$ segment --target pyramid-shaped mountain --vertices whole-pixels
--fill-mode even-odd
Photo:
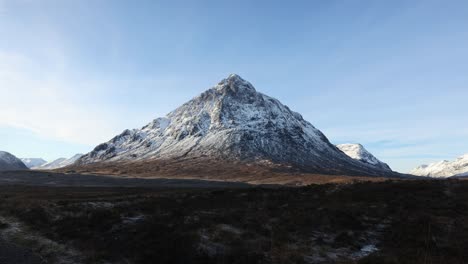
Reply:
[[[324,134],[303,118],[300,114],[294,112],[277,100],[256,91],[252,85],[237,75],[232,74],[212,88],[186,103],[164,117],[156,119],[141,129],[127,130],[105,143],[99,145],[91,152],[85,155],[75,163],[75,167],[96,169],[101,167],[110,170],[114,167],[124,167],[128,173],[137,172],[152,171],[156,174],[164,172],[166,167],[172,166],[172,174],[179,171],[203,173],[204,169],[216,170],[231,169],[237,166],[260,166],[264,168],[312,173],[362,175],[385,175],[389,172],[352,159],[331,144]],[[248,173],[249,169],[243,171]]]

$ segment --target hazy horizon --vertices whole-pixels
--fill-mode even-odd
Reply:
[[[0,0],[0,33],[6,40],[0,42],[0,149],[22,158],[43,158],[49,161],[61,157],[70,157],[76,153],[85,153],[126,129],[138,128],[167,113],[209,88],[231,73],[236,73],[253,84],[258,91],[278,99],[322,131],[332,143],[360,143],[379,159],[389,164],[395,171],[406,172],[421,164],[446,159],[451,160],[468,152],[468,120],[465,104],[468,97],[468,49],[468,3],[463,1],[295,1],[286,6],[280,1],[238,1],[227,3],[220,1],[200,1],[196,3],[143,1],[133,4],[127,1],[56,1]]]

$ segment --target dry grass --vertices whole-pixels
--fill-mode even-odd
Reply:
[[[71,245],[84,255],[85,263],[305,263],[346,263],[439,264],[464,263],[468,256],[468,181],[386,181],[382,182],[359,182],[351,184],[326,184],[295,188],[285,187],[275,187],[197,189],[100,188],[0,187],[0,215],[17,218],[26,226],[50,240]],[[370,245],[379,249],[367,256],[361,251]]]
[[[175,159],[171,160],[158,160],[141,162],[121,163],[106,163],[92,164],[81,166],[73,166],[58,170],[59,172],[72,173],[88,173],[100,175],[117,175],[123,177],[156,178],[183,179],[198,179],[218,181],[243,182],[253,184],[276,184],[298,186],[302,186],[312,184],[337,183],[351,183],[357,181],[370,181],[377,182],[386,180],[386,177],[375,177],[355,175],[335,175],[331,172],[328,174],[305,173],[287,166],[268,163],[247,164],[237,162],[227,163],[214,160],[184,159],[180,160]]]

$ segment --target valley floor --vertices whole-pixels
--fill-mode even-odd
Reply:
[[[236,183],[206,183],[202,186],[198,181],[176,180],[166,181],[144,187],[88,186],[82,187],[51,185],[33,186],[0,184],[0,254],[10,254],[3,263],[19,263],[11,260],[19,252],[32,259],[30,263],[375,263],[442,263],[464,263],[468,256],[468,181],[452,180],[357,182],[346,184],[326,184],[301,187],[253,186]]]
[[[237,187],[248,187],[254,185],[272,185],[301,186],[313,184],[340,183],[350,183],[358,181],[369,181],[378,182],[387,180],[383,177],[367,177],[332,175],[310,174],[274,173],[265,171],[257,172],[252,172],[247,169],[243,171],[237,171],[226,174],[214,172],[209,175],[200,175],[192,173],[180,174],[171,173],[169,174],[127,174],[107,172],[93,173],[77,173],[79,172],[68,173],[53,171],[22,171],[0,172],[0,186],[5,185],[18,185],[66,187],[117,187],[121,186],[132,187],[139,187],[186,188]]]

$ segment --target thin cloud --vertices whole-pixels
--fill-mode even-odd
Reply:
[[[76,100],[76,93],[80,91],[80,83],[72,83],[59,73],[55,72],[47,73],[41,70],[41,65],[20,54],[0,52],[0,94],[0,125],[26,129],[46,138],[58,139],[67,142],[83,144],[93,144],[107,139],[116,132],[116,128],[111,125],[113,118],[107,113],[95,106],[89,106],[85,107]]]

